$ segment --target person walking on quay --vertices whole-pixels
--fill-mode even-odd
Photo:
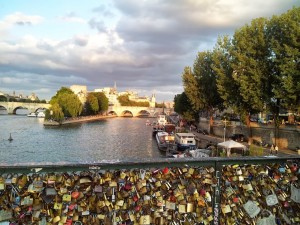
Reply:
[[[275,149],[274,150],[274,145],[272,143],[270,150],[270,154],[272,155]]]
[[[275,153],[278,154],[278,146],[276,144],[275,149]]]

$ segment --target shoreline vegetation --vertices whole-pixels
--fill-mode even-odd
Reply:
[[[114,115],[95,115],[91,116],[84,116],[73,118],[68,118],[68,119],[63,121],[60,123],[56,121],[50,120],[45,120],[44,122],[44,126],[60,126],[68,124],[78,123],[85,122],[93,121],[106,119],[108,118],[112,118],[117,117]]]

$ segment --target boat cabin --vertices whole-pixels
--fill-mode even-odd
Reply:
[[[166,115],[160,114],[162,115],[158,115],[157,120],[157,124],[161,126],[164,126],[167,122]]]
[[[178,149],[179,150],[183,151],[189,149],[194,149],[196,148],[196,144],[195,135],[192,133],[176,133],[175,136],[175,141],[177,145]]]

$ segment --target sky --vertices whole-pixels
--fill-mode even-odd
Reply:
[[[254,19],[260,17],[269,18],[274,15],[280,15],[295,6],[300,7],[299,0],[170,0],[123,0],[109,1],[89,0],[85,1],[63,0],[40,1],[36,0],[0,0],[0,91],[9,94],[21,94],[25,96],[34,93],[41,99],[50,100],[61,87],[69,87],[74,84],[87,86],[88,91],[93,91],[97,88],[112,87],[116,84],[118,91],[133,90],[138,92],[139,96],[150,96],[155,93],[157,102],[173,101],[176,94],[181,94],[183,90],[182,75],[185,66],[192,66],[198,52],[212,50],[218,37],[226,35],[232,36],[235,30],[249,23]]]

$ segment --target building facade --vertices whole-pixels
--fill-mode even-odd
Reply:
[[[87,90],[87,86],[83,85],[73,85],[71,86],[70,87],[70,88],[78,97],[82,104],[83,102],[83,105],[86,101],[87,95],[88,94]]]

